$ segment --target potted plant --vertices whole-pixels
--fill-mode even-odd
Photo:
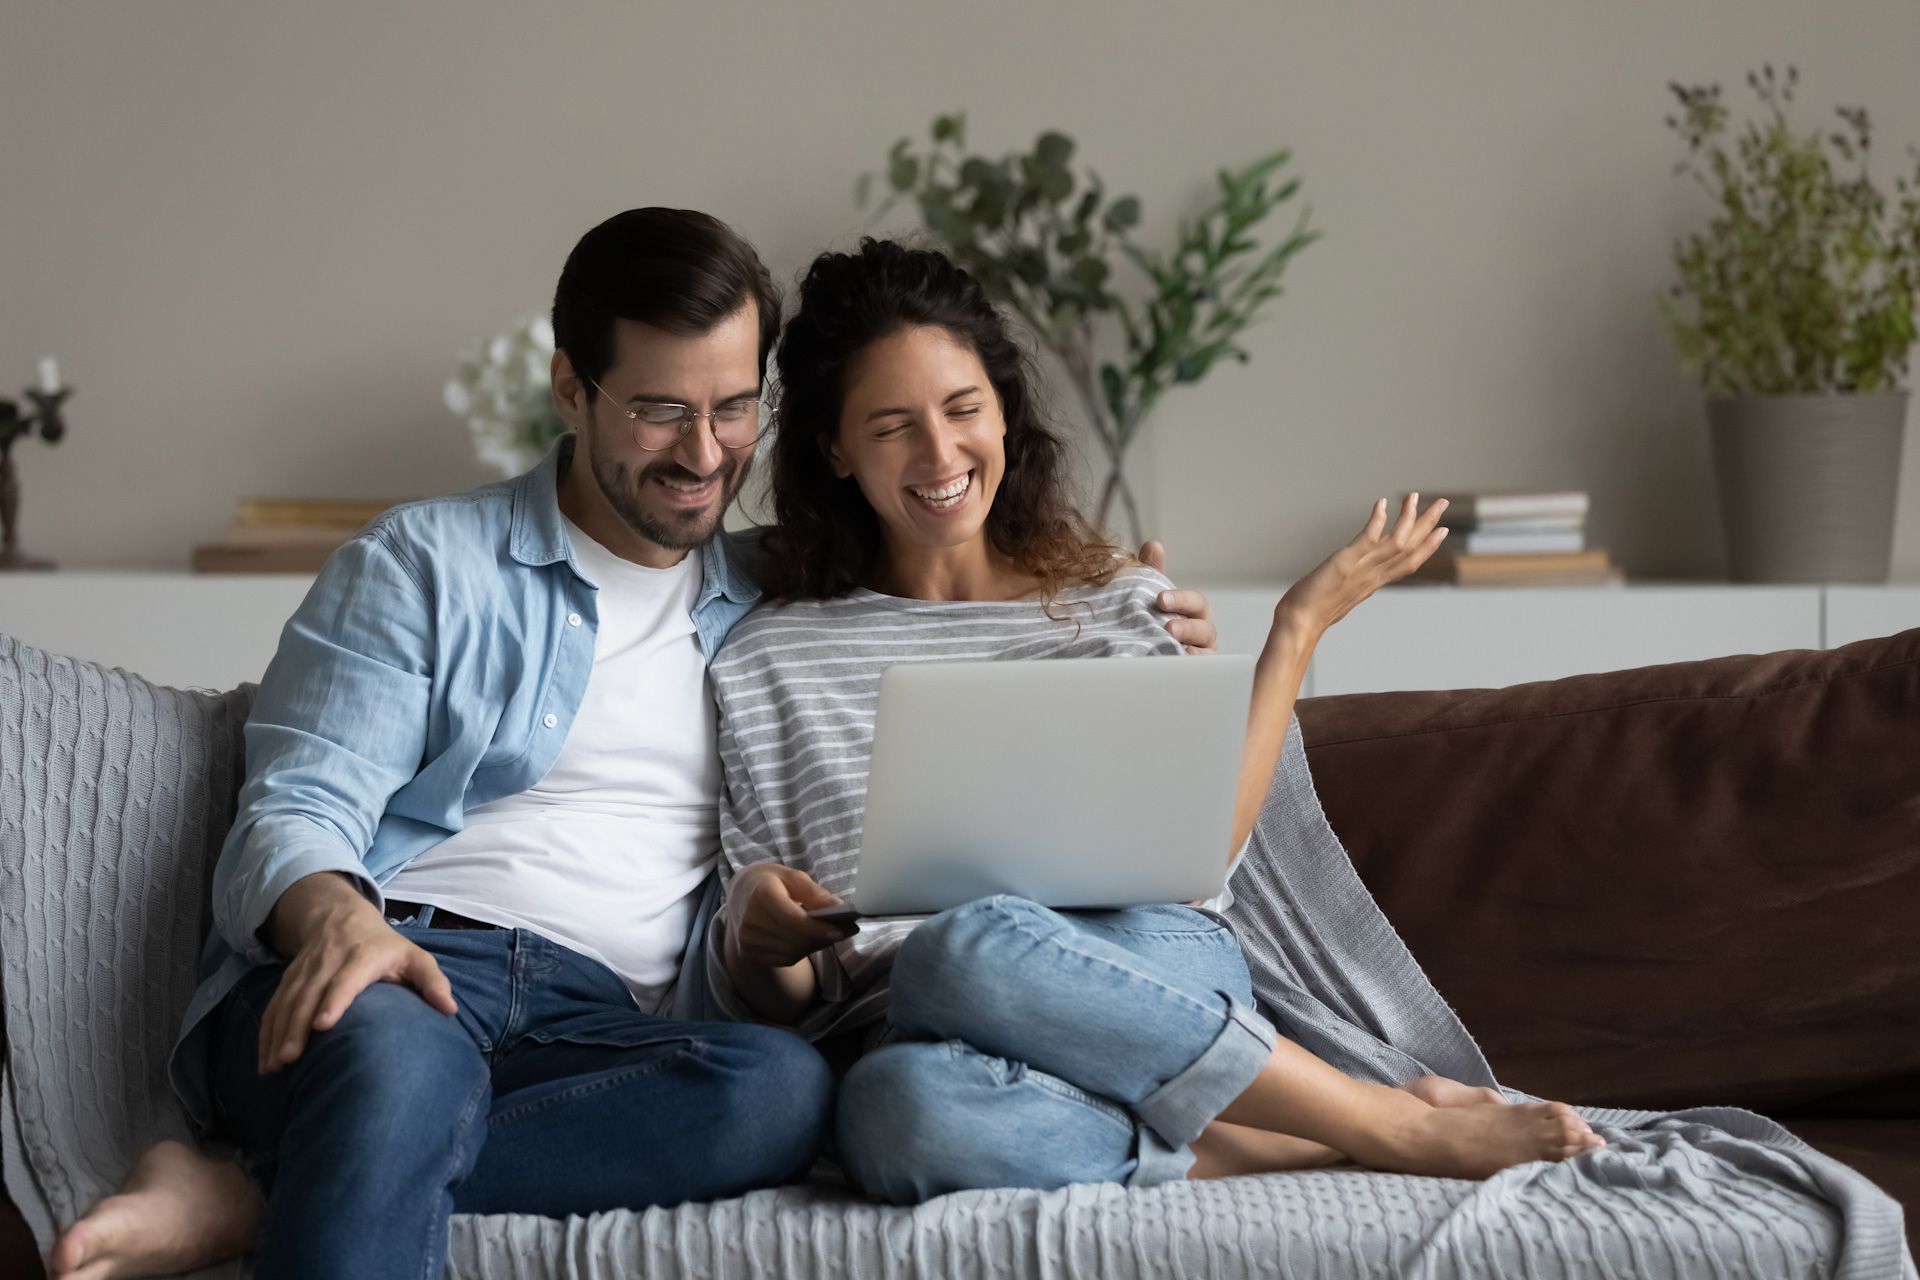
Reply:
[[[902,199],[913,199],[926,227],[949,254],[1028,327],[1038,343],[1060,360],[1109,465],[1093,519],[1110,533],[1115,503],[1124,510],[1131,545],[1144,533],[1125,458],[1162,394],[1175,385],[1200,381],[1221,357],[1248,361],[1238,336],[1281,291],[1281,275],[1294,254],[1317,238],[1304,210],[1290,232],[1269,247],[1260,243],[1259,224],[1298,193],[1299,180],[1280,176],[1290,157],[1283,150],[1238,170],[1219,170],[1217,199],[1196,218],[1179,224],[1175,247],[1169,254],[1137,244],[1130,235],[1141,219],[1141,202],[1133,195],[1110,197],[1097,174],[1073,171],[1074,141],[1056,130],[1041,133],[1030,152],[991,157],[966,153],[964,115],[937,116],[925,149],[904,138],[894,144],[881,177],[889,193],[875,217]],[[1117,288],[1116,264],[1123,260],[1139,271],[1144,288],[1131,295]],[[856,199],[867,206],[876,174],[861,177]]]
[[[1837,128],[1799,131],[1788,117],[1799,75],[1767,66],[1746,78],[1761,110],[1736,130],[1717,86],[1671,86],[1680,109],[1666,121],[1688,147],[1675,172],[1693,175],[1711,196],[1714,210],[1706,230],[1681,239],[1673,254],[1680,279],[1661,300],[1686,364],[1704,384],[1732,576],[1736,581],[1883,581],[1887,578],[1907,395],[1902,386],[1915,337],[1915,293],[1920,281],[1920,152],[1887,191],[1871,176],[1872,130],[1864,108],[1839,107]]]

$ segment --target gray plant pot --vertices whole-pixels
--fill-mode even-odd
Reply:
[[[1888,578],[1900,459],[1908,395],[1902,392],[1849,394],[1757,395],[1709,400],[1707,411],[1732,579],[1743,582],[1883,582]]]

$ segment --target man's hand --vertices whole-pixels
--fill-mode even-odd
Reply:
[[[1217,643],[1217,630],[1210,614],[1210,604],[1203,592],[1177,589],[1162,592],[1156,600],[1157,607],[1163,612],[1174,615],[1166,625],[1166,629],[1185,646],[1188,654],[1213,654]],[[1150,540],[1142,545],[1137,559],[1161,574],[1166,575],[1166,558],[1163,544]]]
[[[433,1008],[449,1016],[458,1010],[449,983],[430,953],[405,939],[345,877],[331,872],[308,876],[295,882],[275,904],[266,928],[269,942],[291,960],[262,1017],[258,1055],[259,1072],[266,1075],[298,1060],[312,1032],[333,1028],[360,992],[379,980],[409,985]]]
[[[765,970],[786,969],[857,932],[857,925],[833,923],[808,916],[808,910],[839,905],[841,901],[802,871],[769,860],[746,867],[734,877],[727,891],[726,965],[731,973],[741,964]]]

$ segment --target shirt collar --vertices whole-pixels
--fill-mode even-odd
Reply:
[[[555,441],[541,461],[514,481],[509,552],[518,562],[531,566],[544,566],[563,560],[585,581],[591,582],[574,561],[571,544],[558,504],[559,475],[572,461],[576,438],[570,431]],[[742,548],[737,537],[721,530],[704,545],[702,560],[703,583],[698,603],[704,604],[719,596],[739,604],[753,604],[762,594],[741,562]]]

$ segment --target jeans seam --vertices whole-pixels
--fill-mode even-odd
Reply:
[[[549,1109],[554,1106],[607,1090],[643,1076],[653,1074],[672,1065],[689,1055],[705,1047],[706,1041],[689,1041],[668,1055],[623,1069],[612,1069],[586,1081],[537,1100],[518,1105],[490,1116],[487,1123],[489,1129]]]
[[[1056,928],[1048,932],[1042,932],[1034,926],[1032,917],[1023,912],[1016,913],[1011,926],[1037,941],[1050,941],[1083,961],[1097,964],[1131,979],[1148,982],[1194,1007],[1211,1014],[1222,1012],[1207,1004],[1195,999],[1182,989],[1151,974],[1121,965],[1106,957],[1092,953],[1071,945],[1072,930]],[[1221,992],[1216,991],[1226,1004],[1228,1012],[1220,1014],[1224,1019],[1229,1020],[1232,1001]]]
[[[488,1053],[489,1065],[497,1065],[500,1055],[505,1052],[505,1046],[516,1040],[516,1019],[522,1004],[522,983],[524,955],[523,938],[517,929],[509,938],[507,962],[507,1002],[502,1018],[498,1040]]]
[[[437,1185],[433,1219],[429,1223],[429,1235],[422,1250],[423,1265],[419,1274],[423,1280],[433,1280],[443,1274],[445,1260],[434,1247],[438,1238],[450,1230],[449,1224],[440,1214],[440,1196],[450,1196],[451,1173],[462,1161],[468,1143],[472,1141],[472,1122],[481,1100],[490,1090],[490,1075],[483,1074],[474,1087],[458,1119],[459,1140],[449,1157],[449,1163]]]
[[[1114,1102],[1103,1105],[1097,1096],[1071,1083],[1035,1069],[1022,1063],[1025,1068],[1018,1080],[1002,1080],[1005,1085],[1028,1083],[1061,1099],[1082,1106],[1131,1134],[1137,1134],[1140,1123],[1125,1106]]]

